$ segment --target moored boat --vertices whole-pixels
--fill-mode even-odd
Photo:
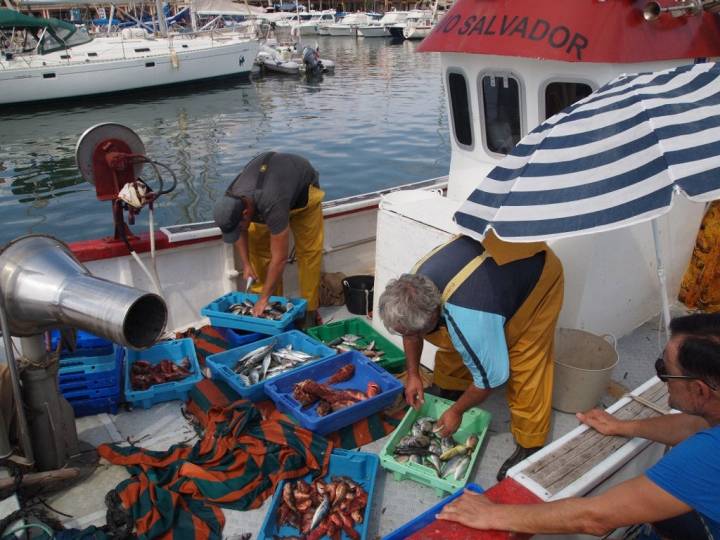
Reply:
[[[56,19],[39,19],[23,15],[5,8],[0,8],[0,31],[13,38],[3,41],[3,49],[0,58],[0,104],[62,99],[80,96],[124,91],[147,87],[177,84],[220,77],[249,75],[258,49],[258,41],[254,38],[245,38],[230,32],[212,32],[177,34],[166,37],[154,37],[139,29],[124,29],[119,36],[94,39],[83,29]]]

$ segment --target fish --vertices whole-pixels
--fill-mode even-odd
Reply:
[[[251,385],[257,384],[260,380],[260,376],[261,374],[259,369],[254,369],[250,371],[249,378]]]
[[[293,492],[292,486],[290,482],[286,482],[283,488],[282,496],[283,500],[292,511],[297,511],[294,503]]]
[[[405,455],[414,456],[412,455],[423,456],[431,454],[426,448],[408,447],[396,447],[394,454],[397,455]]]
[[[349,363],[342,367],[337,370],[326,382],[326,384],[333,384],[348,381],[354,376],[355,372],[355,364]]]
[[[262,370],[261,379],[265,379],[272,360],[272,354],[268,352],[263,359],[262,364]]]
[[[243,374],[238,374],[237,376],[244,386],[251,386],[250,378]]]
[[[470,456],[456,456],[447,462],[441,473],[443,478],[453,477],[454,479],[459,480],[463,477],[466,472],[470,462]]]
[[[353,334],[346,334],[342,336],[343,341],[349,343],[354,343],[359,340],[361,339],[361,337]]]
[[[410,463],[421,464],[422,464],[422,458],[418,455],[414,454],[410,456],[409,461]]]
[[[375,348],[375,341],[373,340],[366,346],[364,350],[367,351],[373,351]]]
[[[464,445],[459,444],[445,451],[440,456],[440,461],[447,461],[453,457],[460,455],[465,455],[468,450]]]
[[[443,452],[444,452],[452,448],[457,444],[453,438],[451,437],[445,437],[441,439],[441,447]]]
[[[380,385],[375,382],[371,381],[367,384],[366,393],[368,398],[374,397],[378,395],[382,392]]]
[[[405,463],[409,461],[409,455],[400,454],[394,456],[395,461],[399,463]]]
[[[316,528],[325,517],[329,510],[330,506],[330,502],[329,498],[327,494],[325,494],[322,501],[316,510],[313,516],[310,528],[311,531]]]
[[[442,464],[438,456],[436,455],[430,454],[426,459],[434,470],[435,470],[438,475],[440,475],[442,468]]]
[[[428,448],[428,449],[430,453],[439,457],[443,452],[439,444],[435,442],[432,442]]]
[[[470,453],[476,447],[479,441],[479,439],[477,435],[473,434],[469,436],[464,444]]]
[[[326,343],[329,347],[334,347],[339,345],[343,343],[343,341],[342,337],[338,337]]]
[[[423,435],[423,432],[420,426],[416,424],[414,424],[411,429],[412,436],[417,437]]]
[[[465,474],[467,470],[470,463],[470,456],[464,456],[458,463],[456,467],[453,475],[455,480],[460,480]]]

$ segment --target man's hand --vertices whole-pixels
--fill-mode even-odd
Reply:
[[[414,408],[415,410],[419,410],[424,402],[424,392],[422,380],[419,375],[408,375],[405,387],[405,397],[407,404]]]
[[[476,493],[466,489],[462,495],[444,507],[436,518],[460,523],[466,526],[479,529],[488,529],[489,525],[487,520],[488,508],[494,504],[488,499],[484,495]]]
[[[622,428],[623,422],[612,415],[600,409],[595,408],[585,413],[577,413],[576,416],[578,420],[604,435],[624,435]]]
[[[445,411],[438,420],[436,426],[439,431],[439,437],[448,437],[457,431],[461,423],[463,414],[455,411],[453,407],[451,407]]]
[[[260,297],[256,302],[252,310],[252,315],[256,317],[260,317],[263,313],[266,307],[268,302],[268,298],[264,297]]]

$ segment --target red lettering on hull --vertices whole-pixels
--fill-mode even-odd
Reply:
[[[453,52],[522,57],[575,62],[622,63],[701,58],[720,56],[720,17],[707,13],[700,16],[680,17],[665,16],[651,22],[645,21],[642,16],[643,0],[632,0],[620,2],[598,2],[594,0],[574,0],[570,2],[558,2],[554,0],[536,0],[532,2],[517,0],[458,0],[449,12],[419,47],[420,52]]]

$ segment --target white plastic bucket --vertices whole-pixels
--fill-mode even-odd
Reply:
[[[554,409],[567,413],[584,412],[596,406],[604,394],[610,382],[612,372],[619,360],[614,337],[609,335],[599,336],[585,331],[572,329],[557,329],[555,337],[555,367],[552,405]]]

